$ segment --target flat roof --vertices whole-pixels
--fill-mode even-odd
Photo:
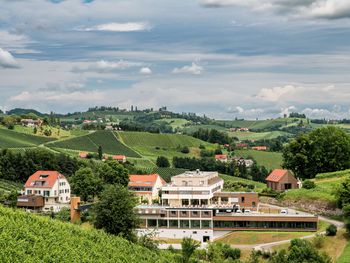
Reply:
[[[198,170],[196,171],[187,171],[183,173],[172,177],[173,178],[189,178],[187,177],[202,178],[207,177],[211,175],[218,175],[218,172],[209,171],[211,172],[204,171],[200,171]]]

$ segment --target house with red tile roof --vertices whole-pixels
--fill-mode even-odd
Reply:
[[[266,151],[267,150],[267,146],[255,146],[251,148],[253,149],[251,150],[262,151]]]
[[[129,175],[129,182],[128,186],[130,190],[134,191],[134,192],[138,198],[139,197],[140,202],[146,202],[151,205],[153,199],[154,200],[159,198],[159,190],[160,190],[162,186],[166,185],[165,181],[162,177],[157,174],[149,174],[147,175]]]
[[[219,154],[215,155],[216,162],[217,161],[225,162],[225,164],[228,160],[228,156],[225,154]]]
[[[290,170],[280,169],[275,169],[270,173],[266,179],[267,187],[277,191],[282,191],[292,189],[297,189],[298,187],[298,181]]]
[[[17,204],[19,207],[30,208],[26,206],[24,201],[26,197],[35,196],[39,196],[43,197],[44,202],[41,210],[49,212],[50,211],[56,212],[60,211],[64,207],[69,207],[71,191],[70,186],[65,176],[56,171],[38,171],[31,175],[28,179],[24,186],[24,195],[18,198]]]
[[[125,163],[126,161],[126,156],[124,155],[114,155],[113,154],[112,159],[122,163]]]
[[[87,158],[88,154],[88,152],[80,152],[79,155],[80,158]]]

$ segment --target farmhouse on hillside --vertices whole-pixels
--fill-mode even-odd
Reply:
[[[255,146],[251,148],[253,149],[251,150],[262,151],[266,151],[267,150],[267,146]]]
[[[113,154],[112,159],[122,163],[125,163],[126,161],[126,156],[124,155],[114,155]]]
[[[41,126],[42,122],[41,120],[25,119],[21,119],[21,122],[22,126],[31,127]]]
[[[140,203],[146,202],[144,203],[152,204],[153,200],[158,200],[159,196],[159,191],[166,183],[164,179],[160,176],[157,174],[151,174],[147,175],[129,175],[129,182],[128,186],[130,190],[134,191],[134,192],[139,199]]]
[[[275,169],[270,173],[266,179],[267,187],[277,191],[282,191],[290,189],[295,189],[299,188],[298,185],[298,181],[290,170],[280,169]]]
[[[216,155],[215,156],[215,160],[217,161],[224,162],[224,163],[228,162],[228,156],[225,154],[218,154]]]
[[[20,207],[37,211],[56,212],[60,211],[64,207],[69,207],[70,199],[70,186],[65,176],[56,171],[38,171],[30,176],[24,186],[24,195],[18,197],[17,202],[17,207]]]

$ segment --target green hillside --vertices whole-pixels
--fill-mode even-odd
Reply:
[[[2,191],[7,192],[14,191],[18,191],[22,189],[23,185],[19,183],[14,182],[6,180],[0,179],[0,192]]]
[[[187,156],[191,157],[194,156],[199,157],[199,151],[198,147],[201,145],[205,146],[208,149],[214,149],[215,145],[205,142],[187,135],[175,134],[156,134],[144,132],[118,132],[118,136],[122,142],[139,153],[144,157],[152,160],[153,162],[159,156],[165,156],[170,159],[171,159],[175,156],[183,157]],[[180,152],[181,147],[183,147],[186,146],[190,148],[190,154],[184,154]]]
[[[70,139],[59,141],[53,143],[47,144],[48,147],[84,151],[93,152],[97,152],[98,147],[102,146],[104,153],[109,154],[121,154],[125,155],[129,157],[139,157],[141,156],[131,149],[120,142],[112,131],[96,131],[96,132],[83,136],[77,137]]]
[[[129,263],[136,262],[174,262],[171,257],[167,252],[161,252],[158,254],[140,246],[131,243],[120,237],[109,235],[101,231],[90,229],[84,229],[79,226],[61,222],[45,217],[41,217],[23,212],[14,210],[0,206],[0,254],[1,262],[81,262],[125,262]]]
[[[278,119],[262,120],[247,120],[227,121],[221,120],[215,121],[227,127],[243,127],[251,129],[269,129],[274,128],[278,126],[284,126],[289,125],[296,122],[294,118],[276,118]]]
[[[312,180],[316,183],[316,188],[308,190],[303,188],[301,189],[291,190],[286,193],[285,200],[318,200],[325,201],[331,204],[335,205],[336,200],[335,193],[336,189],[344,180],[350,176],[350,170],[341,171],[332,173],[318,174],[315,179]]]
[[[265,140],[277,138],[281,136],[290,136],[291,134],[286,132],[280,131],[271,131],[269,132],[228,132],[228,134],[232,137],[236,137],[240,140]]]
[[[235,154],[236,156],[240,156],[246,158],[251,156],[253,158],[257,161],[258,165],[262,165],[266,167],[268,169],[273,170],[271,169],[281,168],[283,158],[281,153],[273,152],[262,151],[248,150],[235,150]]]
[[[5,148],[16,148],[33,147],[49,142],[54,140],[54,139],[22,133],[10,130],[0,128],[0,148],[4,149]]]

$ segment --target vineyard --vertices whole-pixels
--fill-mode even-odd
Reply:
[[[10,192],[11,191],[19,191],[22,187],[24,185],[10,181],[5,180],[1,179],[0,180],[0,191]]]
[[[55,148],[60,148],[72,150],[84,151],[93,152],[97,152],[98,147],[102,145],[103,152],[107,154],[121,154],[125,155],[129,157],[135,157],[137,158],[141,156],[131,149],[120,142],[114,134],[113,132],[109,131],[96,131],[96,132],[86,135],[65,140],[55,142],[47,144],[48,147]]]
[[[22,133],[17,132],[10,130],[1,128],[0,131],[0,148],[16,148],[33,147],[49,142],[54,140],[54,139]]]
[[[248,158],[251,157],[257,161],[258,165],[262,165],[266,167],[266,168],[270,170],[278,168],[281,168],[283,159],[281,153],[275,152],[260,151],[250,150],[236,150],[234,155],[240,156],[244,158]]]
[[[149,250],[138,245],[131,243],[120,237],[109,235],[101,231],[93,229],[84,229],[79,226],[61,222],[45,217],[41,217],[29,214],[21,211],[0,207],[0,254],[1,262],[106,262],[174,262],[172,256],[167,252],[156,253]]]
[[[123,142],[127,145],[131,147],[151,147],[170,148],[174,148],[186,146],[191,147],[197,147],[201,145],[207,146],[211,144],[205,142],[195,138],[186,135],[172,134],[155,134],[143,132],[119,132],[118,134],[121,138]]]

